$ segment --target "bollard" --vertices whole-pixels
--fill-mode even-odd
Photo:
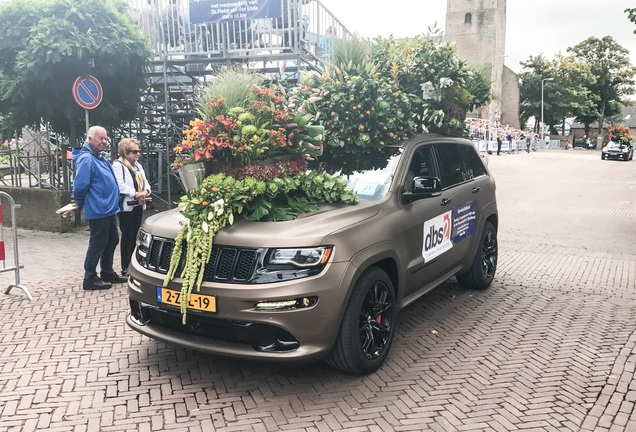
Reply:
[[[21,206],[15,202],[11,196],[5,192],[0,191],[0,262],[1,260],[4,268],[0,269],[0,273],[11,271],[15,271],[15,283],[9,285],[4,294],[9,294],[12,288],[17,288],[23,291],[29,300],[34,300],[26,287],[21,284],[20,279],[20,269],[24,267],[19,264],[18,242],[17,233],[17,226],[15,218],[15,209]],[[1,197],[6,197],[11,205],[11,218],[13,238],[14,260],[14,265],[6,268],[6,259],[4,243],[3,226],[3,217]]]

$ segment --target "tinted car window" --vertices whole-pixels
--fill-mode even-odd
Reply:
[[[458,145],[449,143],[439,144],[436,146],[439,157],[441,171],[442,173],[442,180],[444,187],[449,187],[460,183],[467,180],[467,174],[465,170],[462,154]]]
[[[412,191],[412,183],[414,178],[422,176],[437,176],[437,175],[433,161],[433,154],[431,146],[420,146],[414,153],[409,165],[409,169],[405,181],[404,190],[408,192]]]
[[[480,157],[474,149],[468,146],[459,146],[464,159],[465,164],[466,168],[466,179],[470,179],[484,175],[486,175],[486,170],[484,166],[483,162]]]

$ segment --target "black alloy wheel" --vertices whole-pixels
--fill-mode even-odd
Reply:
[[[492,281],[496,270],[498,255],[496,233],[492,230],[488,230],[482,245],[482,273],[485,279]]]
[[[497,232],[494,226],[491,222],[487,221],[485,224],[477,252],[470,267],[466,272],[456,275],[457,280],[463,287],[471,289],[482,290],[488,288],[494,279],[497,266],[498,254]]]
[[[354,288],[342,322],[340,332],[333,350],[327,360],[330,366],[348,373],[361,374],[367,374],[377,369],[386,358],[393,339],[396,313],[394,286],[385,271],[376,267],[370,267],[360,278]]]

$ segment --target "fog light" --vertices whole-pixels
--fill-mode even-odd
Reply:
[[[304,298],[292,299],[281,300],[275,301],[270,301],[258,302],[255,307],[255,310],[260,311],[289,310],[309,308],[317,303],[317,297],[302,297]]]
[[[131,318],[136,325],[143,326],[147,325],[150,321],[150,317],[143,307],[140,302],[134,300],[130,300]]]

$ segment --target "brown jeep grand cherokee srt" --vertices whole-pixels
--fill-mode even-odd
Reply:
[[[285,222],[254,222],[243,219],[217,233],[200,292],[192,294],[185,326],[179,309],[180,279],[176,278],[166,287],[162,286],[181,217],[178,208],[147,218],[139,234],[137,249],[129,270],[130,312],[126,321],[133,329],[152,338],[208,353],[247,358],[298,362],[325,358],[330,365],[346,372],[365,374],[377,369],[386,357],[392,343],[398,311],[454,275],[462,286],[485,290],[493,280],[497,264],[497,235],[498,217],[494,180],[472,143],[467,140],[436,135],[420,135],[396,147],[387,147],[388,165],[382,169],[358,173],[345,177],[360,199],[357,205],[322,205],[318,211]]]

